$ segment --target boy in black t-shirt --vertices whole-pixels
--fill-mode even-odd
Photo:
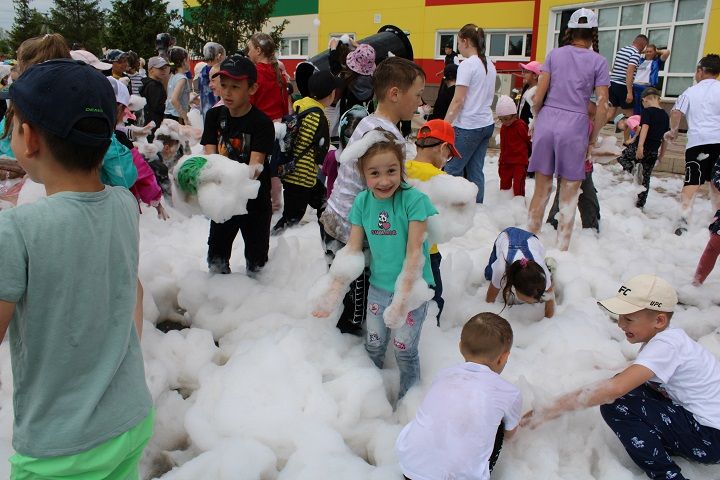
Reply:
[[[642,94],[642,102],[644,109],[641,116],[640,130],[634,142],[627,147],[618,161],[626,171],[633,172],[637,182],[642,184],[645,190],[638,194],[637,207],[642,208],[645,204],[649,191],[650,177],[657,160],[663,156],[665,148],[662,136],[670,129],[669,116],[660,106],[660,92],[651,87],[644,90]]]
[[[257,197],[247,202],[248,214],[235,216],[223,223],[211,222],[208,244],[208,265],[211,273],[230,273],[229,263],[233,242],[238,232],[241,232],[245,245],[246,272],[252,276],[261,270],[268,258],[270,227],[272,212],[270,196],[270,178],[267,157],[272,151],[275,134],[272,122],[268,117],[250,103],[250,96],[258,90],[256,66],[249,59],[239,56],[233,56],[225,59],[220,66],[220,71],[212,77],[220,77],[220,92],[224,104],[207,111],[201,143],[205,154],[218,153],[236,161],[257,167],[253,177],[261,182]]]

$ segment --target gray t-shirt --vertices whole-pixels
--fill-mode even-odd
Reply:
[[[122,187],[107,187],[102,191],[93,193],[61,192],[33,203],[0,212],[0,244],[3,256],[0,272],[0,300],[17,304],[8,328],[14,383],[14,421],[13,446],[19,454],[40,458],[80,453],[127,431],[148,415],[152,402],[145,380],[143,360],[133,320],[138,268],[138,205],[132,194]]]
[[[189,111],[189,100],[190,90],[189,81],[184,74],[176,73],[171,76],[168,82],[167,89],[167,97],[165,109],[165,115],[169,114],[178,117],[182,117],[181,113],[176,110],[172,103],[172,99],[175,91],[176,85],[180,82],[182,82],[182,92],[179,98],[179,102],[184,113],[187,114]]]

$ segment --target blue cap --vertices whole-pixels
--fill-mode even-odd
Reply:
[[[0,94],[1,99],[10,99],[21,113],[24,120],[41,128],[61,138],[82,145],[102,145],[109,142],[114,129],[116,105],[114,92],[106,77],[93,67],[83,62],[70,59],[57,59],[36,64],[25,70],[19,78]],[[101,134],[87,133],[74,129],[77,122],[86,118],[98,118],[107,123],[108,131]]]

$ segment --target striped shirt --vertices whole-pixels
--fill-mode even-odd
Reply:
[[[319,112],[312,112],[305,115],[302,119],[294,147],[295,154],[306,152],[302,157],[297,160],[295,170],[282,178],[282,181],[303,187],[310,188],[314,187],[317,181],[318,159],[322,160],[329,147],[329,129],[325,115]],[[300,108],[300,113],[310,108],[316,107],[324,110],[323,105],[311,98],[307,97],[295,102],[293,106],[294,109]]]
[[[132,94],[137,95],[139,94],[139,90],[142,85],[142,76],[139,72],[134,74],[127,74],[130,80],[131,87],[130,92]]]
[[[641,56],[639,51],[632,45],[628,45],[628,46],[621,48],[616,55],[613,62],[613,67],[610,75],[611,79],[611,82],[617,83],[622,85],[626,85],[626,74],[629,65],[633,64],[637,68],[643,59]]]

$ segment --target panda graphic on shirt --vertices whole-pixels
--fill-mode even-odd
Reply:
[[[397,235],[397,231],[391,228],[390,216],[388,212],[383,210],[378,213],[378,230],[371,230],[371,235],[379,235],[383,236],[390,235]]]

